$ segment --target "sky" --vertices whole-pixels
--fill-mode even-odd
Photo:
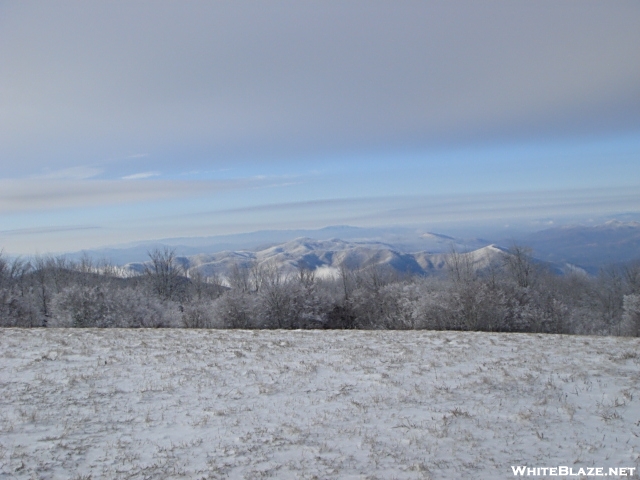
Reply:
[[[426,230],[444,232],[454,224],[539,225],[570,219],[640,213],[640,3],[636,1],[525,2],[328,0],[290,1],[28,1],[0,1],[0,247],[12,254],[62,252],[157,238],[216,235],[269,229],[314,228],[340,224],[359,226],[418,225]]]

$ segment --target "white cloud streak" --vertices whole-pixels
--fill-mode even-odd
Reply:
[[[145,178],[144,181],[118,180],[72,180],[32,179],[0,180],[0,214],[8,214],[22,212],[32,212],[114,205],[124,205],[173,198],[184,198],[218,193],[226,191],[251,188],[270,185],[274,179],[190,180],[161,180]]]
[[[8,230],[0,230],[0,236],[12,236],[35,235],[48,235],[57,233],[74,232],[80,231],[100,229],[101,227],[89,225],[66,225],[62,226],[48,226],[29,228],[24,228]]]
[[[441,224],[480,223],[484,221],[526,221],[550,217],[563,218],[574,216],[613,214],[632,211],[640,212],[640,194],[637,188],[584,189],[490,194],[414,196],[387,196],[356,198],[339,198],[285,202],[215,210],[182,215],[181,219],[194,224],[208,220],[230,225],[236,222],[249,226],[253,222],[254,228],[295,228],[300,225],[316,227],[346,223],[356,225]]]
[[[103,173],[105,170],[99,167],[85,166],[78,166],[47,172],[37,175],[32,176],[31,178],[53,180],[83,180],[93,178]]]
[[[151,171],[152,172],[144,172],[128,175],[121,178],[124,180],[132,180],[145,179],[158,176],[160,175],[160,173]]]

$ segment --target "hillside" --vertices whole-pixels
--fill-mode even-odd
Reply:
[[[547,467],[570,466],[576,472],[587,467],[638,468],[640,453],[640,363],[638,338],[413,331],[253,331],[189,330],[1,329],[0,334],[0,404],[0,477],[21,479],[40,478],[299,478],[494,479],[513,478],[511,466]]]

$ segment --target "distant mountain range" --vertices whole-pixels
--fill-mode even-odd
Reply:
[[[379,243],[390,245],[399,252],[408,253],[421,251],[436,252],[448,252],[452,246],[461,251],[480,248],[489,245],[491,241],[476,238],[459,239],[414,228],[402,227],[382,227],[366,228],[347,226],[332,226],[314,230],[268,230],[238,234],[203,237],[183,237],[162,239],[154,241],[140,242],[70,254],[70,258],[79,258],[85,253],[96,259],[107,259],[117,265],[145,261],[148,257],[147,252],[161,246],[168,246],[174,249],[179,256],[190,256],[202,254],[212,254],[227,251],[238,251],[261,250],[303,237],[321,241],[339,239],[344,241],[374,244]]]
[[[543,260],[555,263],[570,263],[578,265],[591,273],[595,273],[600,268],[608,264],[622,263],[640,258],[640,222],[633,221],[627,222],[612,220],[602,224],[593,226],[573,225],[551,228],[536,232],[519,239],[519,243],[531,247],[537,257]]]
[[[338,277],[342,264],[349,269],[360,269],[374,266],[382,267],[400,274],[434,275],[444,270],[451,252],[430,253],[425,251],[412,253],[401,252],[391,245],[380,242],[349,242],[338,239],[320,241],[303,237],[294,240],[262,249],[238,251],[226,251],[217,253],[178,257],[178,262],[186,269],[196,270],[205,276],[217,275],[225,278],[234,267],[249,268],[254,265],[261,266],[274,266],[283,272],[294,272],[301,266],[315,270],[320,277]],[[460,253],[474,270],[482,270],[492,264],[503,265],[505,256],[509,255],[508,251],[495,245],[490,245],[464,253]],[[144,262],[126,264],[125,269],[138,273],[144,272]],[[574,267],[548,264],[552,269],[560,273]]]
[[[466,252],[479,269],[507,254],[508,249],[513,243],[530,247],[536,259],[558,272],[578,269],[593,273],[606,264],[625,262],[640,258],[640,222],[612,220],[598,225],[577,225],[554,227],[511,239],[491,240],[475,238],[462,239],[409,227],[364,228],[345,226],[334,226],[316,230],[263,231],[222,236],[166,239],[154,242],[141,242],[120,247],[85,252],[97,259],[106,258],[117,265],[125,265],[129,271],[140,271],[148,257],[148,252],[160,246],[168,246],[174,249],[186,268],[196,268],[206,275],[215,273],[224,276],[235,264],[268,263],[292,270],[301,262],[323,275],[333,275],[342,263],[353,269],[372,265],[385,265],[400,273],[435,274],[446,266],[446,256],[454,249],[459,252]]]

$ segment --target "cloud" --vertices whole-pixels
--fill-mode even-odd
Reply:
[[[116,180],[99,180],[45,179],[41,178],[0,180],[0,214],[9,214],[21,212],[44,212],[53,210],[95,207],[111,205],[134,205],[139,203],[174,198],[187,198],[213,194],[235,190],[243,190],[271,186],[277,177],[255,178],[242,178],[223,180],[166,180],[154,179],[143,176],[146,181],[140,182],[122,179]]]
[[[484,218],[617,208],[640,209],[634,195],[566,193],[568,186],[624,185],[636,178],[640,108],[640,68],[635,47],[640,44],[640,2],[622,0],[613,8],[604,2],[584,0],[578,8],[570,2],[478,2],[471,0],[390,2],[363,0],[344,2],[273,0],[267,5],[232,2],[96,2],[0,2],[0,214],[6,227],[101,223],[120,226],[129,218],[132,231],[149,218],[205,210],[215,203],[229,209],[210,214],[209,225],[242,222],[245,229],[302,223],[367,222],[417,222],[421,219]],[[461,192],[555,188],[564,194],[495,196],[396,196],[392,193]],[[604,138],[633,137],[626,145],[632,153],[623,159],[606,141],[596,157],[585,139]],[[570,161],[559,158],[553,142],[579,143],[585,151],[572,151]]]
[[[129,175],[122,177],[123,180],[131,180],[144,179],[152,177],[159,176],[160,174],[159,172],[155,172],[151,171],[149,172],[145,172]]]
[[[484,221],[507,220],[531,220],[541,218],[577,216],[592,214],[600,215],[631,211],[640,211],[640,194],[636,188],[592,188],[567,190],[516,192],[495,194],[451,195],[372,196],[359,198],[339,198],[284,202],[214,210],[182,215],[181,218],[213,218],[221,222],[232,220],[249,224],[252,220],[274,228],[289,228],[296,225],[313,224],[313,219],[319,220],[318,226],[346,223],[373,225],[446,223],[472,222],[476,224]]]
[[[323,208],[330,207],[346,207],[347,209],[357,205],[372,205],[373,203],[388,202],[390,197],[367,197],[363,198],[341,198],[286,202],[222,209],[199,213],[195,215],[204,215],[223,213],[227,214],[246,213],[277,212]]]
[[[77,163],[82,158],[124,158],[128,152],[148,152],[164,171],[181,152],[181,164],[191,170],[226,163],[235,158],[276,158],[336,149],[350,151],[392,145],[434,145],[550,135],[586,135],[616,131],[637,131],[640,127],[640,67],[635,46],[640,44],[640,3],[631,1],[610,5],[595,1],[580,2],[580,9],[571,3],[554,1],[520,2],[371,2],[367,0],[339,2],[279,0],[266,7],[225,2],[124,2],[74,2],[58,4],[3,3],[0,42],[2,85],[0,117],[0,158],[6,175],[54,161],[62,168]]]
[[[89,225],[68,225],[66,226],[49,226],[30,228],[24,228],[8,230],[0,230],[0,235],[11,236],[18,235],[16,236],[29,235],[48,235],[54,233],[68,232],[99,229],[102,227]]]
[[[88,166],[77,166],[49,172],[33,176],[33,178],[37,178],[53,180],[80,180],[89,179],[98,176],[104,172],[103,168]]]

